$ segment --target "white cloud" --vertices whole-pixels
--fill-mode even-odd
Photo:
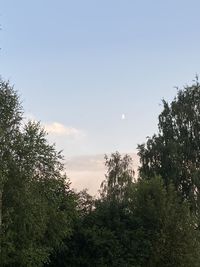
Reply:
[[[44,128],[47,133],[53,136],[57,136],[62,137],[60,136],[67,137],[75,138],[80,137],[84,137],[85,135],[83,131],[74,127],[69,126],[65,126],[65,125],[59,122],[43,123],[42,121],[41,124]],[[36,122],[38,121],[35,116],[31,113],[26,113],[23,119],[24,123],[26,123],[29,121]]]
[[[74,138],[78,137],[83,136],[83,132],[80,130],[76,128],[72,127],[68,127],[58,122],[54,122],[52,123],[48,123],[44,124],[44,127],[47,132],[47,133],[52,134],[58,136],[63,136],[74,137]]]

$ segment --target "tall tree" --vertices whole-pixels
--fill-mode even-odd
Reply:
[[[139,154],[141,162],[140,173],[141,176],[148,179],[152,177],[156,174],[161,175],[166,185],[172,182],[181,194],[184,199],[190,199],[194,206],[198,205],[196,201],[200,191],[200,85],[197,77],[193,84],[190,86],[186,86],[182,89],[178,91],[177,95],[170,104],[163,100],[163,110],[159,116],[159,121],[158,125],[159,133],[151,138],[149,138],[145,144],[139,145]]]
[[[102,182],[101,187],[101,193],[102,197],[106,197],[112,199],[119,200],[117,201],[122,201],[125,196],[127,191],[132,183],[134,178],[134,171],[132,167],[132,158],[128,155],[127,154],[123,156],[118,152],[116,152],[111,154],[110,159],[106,154],[105,157],[105,165],[107,169],[107,172],[105,176],[105,180]]]
[[[197,218],[190,213],[190,208],[187,202],[182,202],[173,185],[170,185],[166,188],[163,184],[163,180],[159,177],[155,177],[149,180],[142,180],[138,182],[133,189],[133,193],[128,206],[127,207],[129,211],[129,225],[127,229],[132,237],[131,240],[131,245],[132,253],[134,256],[132,260],[134,262],[133,266],[138,266],[143,267],[147,266],[152,267],[174,267],[178,266],[182,267],[187,266],[199,267],[200,255],[200,236],[199,232],[196,228],[197,222]]]
[[[24,124],[20,116],[21,112],[19,100],[16,93],[8,83],[2,83],[2,87],[0,91],[0,107],[2,111],[0,115],[2,134],[0,166],[2,167],[1,182],[1,216],[1,257],[0,266],[29,266],[27,267],[41,266],[49,260],[49,256],[55,248],[59,247],[63,239],[70,234],[71,228],[71,219],[74,209],[74,195],[70,189],[70,185],[63,171],[64,166],[61,153],[56,151],[54,146],[50,145],[47,141],[45,132],[42,128],[39,123],[31,122]]]
[[[6,182],[8,178],[8,164],[10,157],[12,153],[12,149],[13,141],[15,138],[19,129],[20,122],[22,118],[22,110],[17,93],[14,91],[13,87],[9,85],[9,82],[6,82],[0,79],[0,255],[2,254],[2,250],[3,220],[3,205],[4,205],[3,201],[4,187]]]

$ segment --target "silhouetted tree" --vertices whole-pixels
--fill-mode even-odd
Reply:
[[[167,185],[172,182],[175,186],[176,190],[182,194],[183,199],[190,199],[194,209],[197,209],[200,187],[200,85],[197,77],[194,83],[190,86],[185,86],[182,90],[178,90],[177,96],[174,99],[170,104],[163,100],[163,110],[159,116],[159,121],[158,125],[159,133],[151,138],[148,138],[147,142],[139,146],[139,154],[141,163],[140,172],[141,177],[149,179],[155,175],[159,175],[163,178],[165,185]]]
[[[54,146],[48,144],[45,131],[41,127],[39,123],[29,122],[24,125],[22,118],[22,110],[17,93],[13,89],[7,82],[1,81],[0,86],[0,216],[0,243],[0,266],[43,266],[44,262],[48,262],[49,256],[53,249],[59,247],[64,237],[70,233],[71,227],[71,215],[73,214],[74,206],[73,193],[70,191],[69,184],[63,171],[62,155],[56,151]]]

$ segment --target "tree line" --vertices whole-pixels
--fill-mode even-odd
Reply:
[[[105,164],[107,171],[101,184],[98,197],[93,197],[85,190],[76,193],[71,187],[70,182],[64,171],[64,163],[62,153],[56,151],[55,146],[48,143],[46,133],[39,122],[23,122],[23,110],[19,96],[10,83],[1,79],[0,84],[0,266],[5,267],[130,267],[198,267],[200,260],[200,114],[200,86],[197,76],[193,84],[177,90],[177,94],[171,104],[163,99],[163,108],[158,119],[158,133],[149,138],[142,144],[138,145],[138,154],[140,158],[139,177],[135,178],[131,157],[127,155],[123,156],[117,152],[105,157]]]

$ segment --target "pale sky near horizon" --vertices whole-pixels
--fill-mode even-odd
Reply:
[[[114,151],[127,152],[136,151],[137,144],[145,141],[146,136],[150,136],[157,130],[157,117],[161,109],[160,105],[162,97],[170,101],[176,94],[175,86],[181,86],[191,82],[200,71],[200,19],[199,15],[200,5],[199,1],[170,0],[166,1],[102,0],[69,1],[65,0],[0,0],[0,22],[2,30],[0,32],[0,75],[5,79],[9,79],[21,95],[26,115],[41,121],[50,133],[51,140],[57,143],[59,149],[64,149],[64,155],[71,156],[107,153]]]

